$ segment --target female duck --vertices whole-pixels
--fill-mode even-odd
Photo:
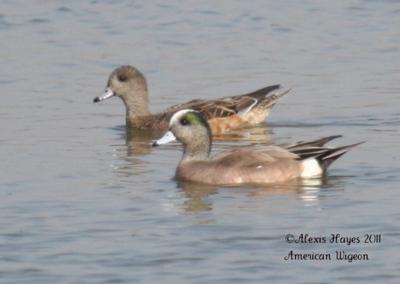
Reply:
[[[169,131],[160,139],[154,142],[153,146],[165,144],[176,139],[185,145],[183,156],[176,170],[176,178],[183,181],[187,181],[211,184],[271,183],[284,182],[293,179],[318,177],[324,174],[330,164],[342,155],[350,148],[361,143],[335,148],[324,147],[324,144],[340,136],[332,136],[309,142],[303,142],[285,146],[265,146],[253,149],[238,149],[222,153],[213,159],[209,157],[211,146],[211,131],[206,121],[200,112],[192,110],[180,110],[172,116],[169,125]]]
[[[264,88],[248,94],[222,98],[214,100],[195,100],[182,104],[173,106],[160,113],[151,114],[149,110],[149,102],[147,86],[145,78],[137,69],[131,66],[121,66],[113,71],[109,77],[106,90],[104,94],[95,98],[93,102],[99,102],[115,96],[121,97],[126,107],[126,123],[128,127],[143,129],[150,129],[158,131],[165,131],[168,127],[169,120],[173,113],[182,109],[194,109],[200,111],[207,119],[213,135],[218,135],[236,129],[242,128],[249,125],[255,125],[265,121],[272,107],[280,97],[288,93],[288,91],[278,93],[279,85],[275,85]]]

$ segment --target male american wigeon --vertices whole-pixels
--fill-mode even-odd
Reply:
[[[236,129],[242,128],[246,126],[259,124],[265,120],[271,109],[278,99],[290,91],[279,92],[280,86],[278,85],[269,86],[247,94],[221,98],[213,100],[193,100],[186,103],[173,106],[159,113],[152,114],[149,110],[149,98],[146,80],[142,73],[132,66],[122,66],[115,69],[111,74],[108,80],[107,86],[104,94],[95,98],[93,102],[99,102],[115,96],[121,97],[126,107],[126,123],[128,127],[143,129],[150,129],[158,131],[165,131],[168,127],[168,123],[171,116],[177,111],[183,109],[193,109],[201,112],[207,119],[213,135],[221,134]]]
[[[302,142],[284,146],[265,146],[251,149],[241,148],[221,153],[213,158],[209,157],[212,142],[210,128],[201,113],[193,110],[180,110],[172,116],[169,125],[169,131],[161,138],[153,143],[153,146],[164,144],[177,139],[185,146],[183,156],[176,170],[176,176],[178,180],[212,184],[227,184],[277,183],[299,178],[312,178],[321,176],[326,172],[329,165],[346,152],[350,148],[360,144],[360,143],[334,148],[326,147],[323,145],[341,135],[332,136],[308,142]]]

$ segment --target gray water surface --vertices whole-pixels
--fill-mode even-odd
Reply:
[[[400,2],[396,1],[146,1],[0,1],[0,158],[0,283],[350,283],[400,283],[399,237],[400,201],[399,186],[400,96]],[[123,104],[117,97],[96,105],[91,102],[93,98],[103,92],[109,73],[120,64],[133,64],[145,74],[149,83],[152,110],[157,111],[174,104],[198,98],[212,98],[249,92],[265,86],[280,83],[293,90],[273,110],[267,124],[237,132],[229,137],[215,141],[214,152],[238,146],[268,143],[286,143],[338,134],[345,137],[331,143],[337,145],[366,141],[333,164],[326,178],[300,185],[225,188],[180,184],[171,179],[182,152],[177,144],[153,149],[149,147],[151,139],[140,135],[126,141]],[[336,250],[368,255],[368,261],[342,261],[284,260],[291,250],[300,253],[332,253]],[[327,237],[337,233],[349,237],[361,237],[360,244],[298,244],[285,242],[285,234]],[[363,234],[381,234],[381,243],[363,244]]]

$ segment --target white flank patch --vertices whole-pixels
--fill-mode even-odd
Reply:
[[[323,171],[318,162],[315,158],[311,158],[304,160],[302,163],[303,170],[301,174],[301,177],[304,178],[310,178],[320,176],[322,175]]]
[[[242,177],[237,177],[234,179],[235,183],[242,183],[243,181]]]

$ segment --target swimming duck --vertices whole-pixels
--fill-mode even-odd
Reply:
[[[276,101],[290,91],[279,92],[280,85],[272,85],[247,94],[221,98],[213,100],[194,100],[168,108],[162,112],[153,114],[149,110],[149,99],[147,86],[145,78],[141,72],[132,66],[122,66],[115,69],[111,74],[108,80],[107,86],[104,94],[95,98],[93,102],[99,102],[115,96],[121,97],[126,107],[126,123],[128,127],[143,129],[149,129],[164,132],[168,127],[168,123],[172,115],[177,111],[183,109],[193,109],[201,112],[207,119],[213,135],[217,135],[225,133],[231,130],[242,128],[246,126],[259,124],[265,120]]]
[[[277,183],[299,178],[309,178],[320,177],[326,172],[329,165],[349,149],[362,143],[333,148],[323,146],[328,142],[341,136],[337,135],[307,142],[303,142],[282,146],[264,146],[257,148],[241,148],[221,153],[215,157],[210,158],[211,145],[212,141],[210,128],[205,118],[200,112],[189,109],[177,111],[171,118],[168,130],[163,137],[153,143],[154,146],[165,144],[176,139],[182,143],[184,147],[183,156],[176,170],[176,176],[178,180],[218,185],[268,183]]]

